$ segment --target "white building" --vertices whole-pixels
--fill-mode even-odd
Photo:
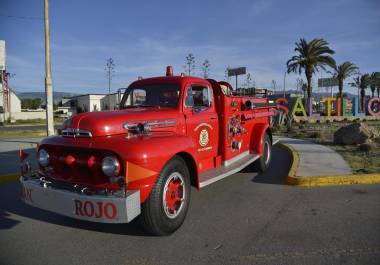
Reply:
[[[9,103],[8,103],[10,106],[10,112],[12,113],[21,112],[21,101],[19,97],[15,94],[13,90],[9,89],[10,97],[11,98],[8,98]],[[0,113],[5,111],[4,110],[8,108],[4,106],[4,93],[3,88],[1,82],[0,84]]]
[[[116,109],[118,100],[117,101],[118,95],[116,94],[107,95],[105,94],[84,94],[86,95],[81,95],[73,97],[69,100],[66,99],[62,100],[63,107],[70,107],[70,110],[68,112],[69,116],[78,113],[82,112],[86,112],[101,111],[110,109],[108,104],[111,103],[111,109]],[[109,101],[110,98],[110,103]]]

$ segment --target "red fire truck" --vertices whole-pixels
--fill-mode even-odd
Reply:
[[[119,110],[81,113],[72,117],[64,122],[60,135],[46,138],[39,144],[37,157],[39,168],[37,173],[31,174],[28,162],[23,159],[21,181],[24,201],[33,206],[74,218],[101,223],[128,223],[139,215],[145,228],[154,235],[167,235],[179,228],[185,219],[190,200],[190,189],[192,185],[199,189],[233,174],[250,165],[260,172],[266,171],[271,160],[272,145],[275,144],[270,127],[270,117],[275,114],[276,110],[266,97],[239,95],[234,91],[229,83],[188,76],[173,76],[171,67],[168,67],[166,76],[136,80],[126,89],[121,99]]]

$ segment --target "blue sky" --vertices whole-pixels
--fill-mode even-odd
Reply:
[[[194,74],[201,75],[200,64],[207,58],[211,63],[211,77],[220,80],[224,78],[225,67],[246,66],[248,71],[252,74],[257,86],[271,87],[271,81],[276,80],[278,89],[282,89],[286,61],[293,55],[294,43],[302,37],[308,40],[317,37],[322,37],[330,43],[330,47],[336,51],[334,57],[339,64],[349,59],[357,64],[362,72],[380,71],[380,0],[338,0],[300,1],[296,0],[204,1],[136,1],[116,0],[108,1],[86,0],[50,0],[51,39],[52,45],[52,63],[54,90],[79,93],[106,93],[107,82],[104,68],[107,58],[112,57],[116,63],[115,75],[112,84],[113,90],[119,87],[125,87],[139,75],[146,77],[164,75],[166,65],[174,65],[174,73],[184,72],[185,56],[190,52],[195,54],[197,68]],[[44,55],[43,0],[0,0],[0,38],[6,41],[8,71],[16,74],[11,81],[11,86],[17,91],[44,91]],[[297,75],[292,74],[287,77],[286,84],[287,88],[294,88]],[[318,73],[316,77],[327,77],[327,73]],[[28,17],[24,19],[15,17]]]

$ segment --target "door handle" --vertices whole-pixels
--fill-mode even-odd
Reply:
[[[212,120],[216,120],[218,118],[214,117],[209,118]]]

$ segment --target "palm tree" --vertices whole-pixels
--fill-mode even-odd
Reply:
[[[372,98],[375,97],[375,92],[377,88],[377,93],[379,98],[380,86],[380,72],[372,72],[371,76],[370,77],[370,87],[372,94]]]
[[[307,80],[307,92],[309,99],[311,96],[311,82],[313,74],[321,69],[326,70],[326,66],[334,68],[336,64],[334,59],[330,55],[336,53],[328,47],[328,42],[323,39],[316,38],[308,42],[305,39],[301,38],[300,41],[295,43],[296,47],[294,51],[298,54],[287,61],[287,73],[293,72],[301,74],[303,69]]]
[[[343,86],[344,80],[349,77],[358,72],[358,67],[353,63],[349,61],[347,61],[342,64],[336,67],[335,68],[334,79],[335,77],[338,81],[339,91],[339,95],[342,99]]]
[[[361,111],[364,111],[365,95],[365,91],[367,88],[371,83],[371,78],[369,74],[367,72],[359,77],[354,78],[354,82],[349,84],[354,87],[358,87],[359,90],[360,88],[360,98],[361,96],[360,107]]]

